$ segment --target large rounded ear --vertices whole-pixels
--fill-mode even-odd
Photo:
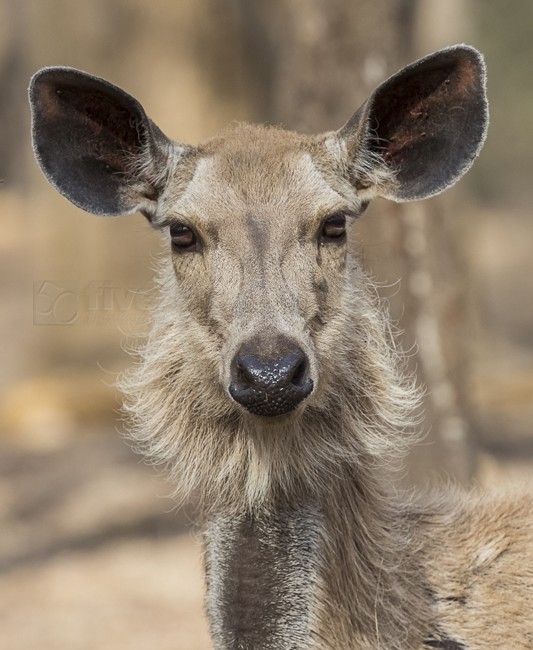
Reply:
[[[406,67],[380,85],[367,101],[337,134],[348,152],[356,184],[358,174],[362,188],[375,183],[372,178],[381,179],[383,185],[374,187],[374,193],[399,202],[425,198],[441,192],[459,179],[470,167],[483,145],[488,125],[488,108],[485,85],[485,67],[481,54],[473,48],[465,45],[457,45],[434,53]]]
[[[32,132],[35,155],[45,175],[58,191],[76,205],[93,214],[114,216],[142,210],[148,216],[153,213],[159,196],[164,188],[170,160],[179,146],[171,142],[148,118],[139,102],[122,90],[104,80],[74,69],[57,67],[42,69],[33,76],[29,91],[32,114]]]

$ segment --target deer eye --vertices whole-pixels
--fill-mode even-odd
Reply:
[[[201,247],[200,245],[200,241],[196,233],[189,227],[181,223],[175,223],[170,226],[169,230],[173,249],[178,252],[199,251]]]
[[[339,213],[330,216],[325,219],[322,225],[319,236],[320,243],[336,242],[340,242],[344,240],[346,236],[346,218],[345,214]]]

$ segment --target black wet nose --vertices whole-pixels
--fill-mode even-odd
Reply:
[[[313,382],[308,376],[308,359],[300,349],[295,349],[283,355],[273,359],[266,359],[256,354],[238,354],[234,361],[232,372],[232,382],[229,388],[230,393],[234,400],[256,415],[271,416],[281,415],[291,411],[306,397],[310,394],[313,388]]]

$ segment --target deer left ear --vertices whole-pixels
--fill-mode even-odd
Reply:
[[[141,211],[149,218],[155,211],[172,157],[184,152],[185,148],[170,141],[146,115],[140,103],[126,92],[104,80],[71,68],[54,67],[42,69],[33,76],[30,87],[30,101],[32,112],[32,133],[35,155],[45,175],[55,188],[74,204],[93,214],[114,216]]]
[[[379,176],[393,180],[375,188],[373,193],[398,202],[427,198],[442,191],[457,181],[470,167],[482,148],[488,125],[488,110],[485,68],[482,55],[471,46],[457,45],[434,53],[404,68],[380,85],[367,101],[337,134],[345,146],[355,170],[373,167],[375,171],[385,171]],[[372,183],[370,173],[368,179],[358,178],[364,188]],[[353,181],[357,184],[357,170]]]

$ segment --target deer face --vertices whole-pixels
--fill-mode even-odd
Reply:
[[[168,239],[175,281],[176,302],[192,338],[200,338],[212,363],[202,381],[218,384],[232,408],[247,416],[266,418],[298,413],[312,403],[318,404],[335,381],[335,369],[346,346],[338,345],[339,337],[349,337],[346,303],[353,299],[353,260],[347,252],[350,226],[372,197],[379,195],[398,201],[423,198],[444,190],[466,171],[482,146],[487,120],[483,64],[478,52],[464,45],[438,52],[406,68],[377,88],[365,105],[337,132],[309,138],[277,129],[240,125],[200,147],[188,147],[169,141],[147,117],[139,103],[123,91],[102,80],[68,68],[50,68],[35,74],[30,91],[35,152],[44,171],[56,188],[80,208],[101,215],[129,214],[139,209]]]
[[[325,336],[342,302],[342,292],[345,284],[347,229],[361,210],[362,202],[350,184],[339,182],[335,188],[326,180],[326,165],[332,171],[336,163],[332,155],[328,161],[326,145],[279,130],[240,126],[202,148],[187,189],[176,197],[171,194],[163,201],[161,227],[167,228],[175,275],[184,304],[198,327],[204,328],[220,351],[219,377],[209,379],[219,381],[232,401],[252,414],[264,416],[279,416],[293,411],[320,386],[320,338]],[[313,149],[321,154],[319,159],[313,157]]]

